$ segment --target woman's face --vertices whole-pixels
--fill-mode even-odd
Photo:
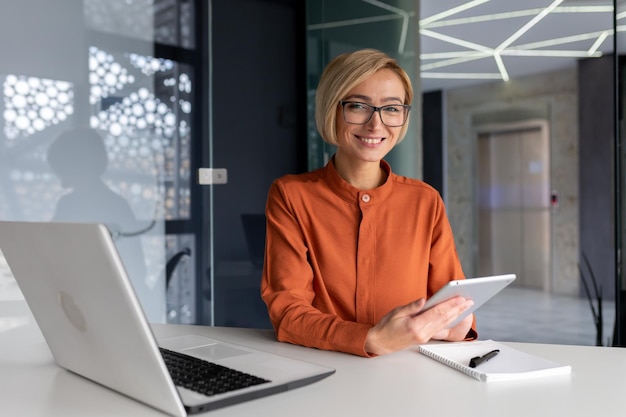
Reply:
[[[345,122],[342,106],[338,106],[336,122],[337,140],[337,157],[348,159],[353,163],[357,162],[379,162],[396,144],[402,127],[390,127],[382,123],[380,112],[375,112],[367,123],[360,125]],[[405,99],[405,91],[400,77],[390,69],[380,69],[368,79],[354,87],[342,100],[359,102],[378,107],[397,104],[402,105]]]

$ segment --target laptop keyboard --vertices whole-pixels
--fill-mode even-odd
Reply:
[[[180,386],[197,392],[207,396],[211,396],[269,382],[271,381],[251,375],[204,360],[163,348],[159,348],[175,385]]]

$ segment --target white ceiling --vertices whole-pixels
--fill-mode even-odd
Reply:
[[[599,56],[613,51],[613,1],[600,0],[421,0],[420,5],[420,27],[422,91],[448,89],[483,82],[512,79],[522,76],[574,66],[579,59]],[[618,14],[618,26],[622,19]]]

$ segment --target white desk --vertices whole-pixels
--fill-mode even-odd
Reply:
[[[579,416],[583,417],[626,416],[626,349],[616,348],[510,343],[514,348],[572,365],[572,375],[514,382],[482,383],[422,355],[411,349],[372,359],[368,359],[340,353],[315,350],[276,342],[272,332],[262,330],[192,326],[154,325],[155,334],[161,337],[193,332],[253,346],[262,350],[319,363],[336,368],[335,374],[321,381],[295,390],[210,412],[203,415],[218,417],[226,416],[351,417],[455,416],[508,417]],[[5,303],[0,314],[5,326],[11,319],[16,327],[0,332],[0,414],[8,416],[108,416],[163,416],[159,412],[57,367],[32,318],[24,325],[30,313],[25,305],[17,304],[6,307]]]

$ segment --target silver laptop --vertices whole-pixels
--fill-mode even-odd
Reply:
[[[35,318],[58,365],[73,372],[169,414],[179,416],[206,411],[270,395],[315,382],[334,373],[333,369],[193,334],[156,341],[106,226],[98,224],[15,222],[0,221],[0,248]],[[180,352],[213,363],[199,384],[204,386],[189,389],[174,384],[175,376],[169,372],[164,355],[178,357]],[[216,386],[213,382],[218,377],[227,378],[231,387]]]

